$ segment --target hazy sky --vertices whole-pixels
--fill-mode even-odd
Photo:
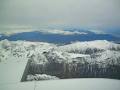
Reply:
[[[78,25],[82,27],[104,28],[109,27],[120,27],[120,0],[0,0],[0,24],[14,24],[31,25],[50,24],[57,24],[74,25]]]

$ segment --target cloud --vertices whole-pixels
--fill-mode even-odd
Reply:
[[[26,26],[12,25],[1,25],[0,28],[0,34],[4,34],[8,36],[16,33],[27,32],[33,31],[32,27],[30,26]]]
[[[99,29],[99,27],[108,27],[119,26],[120,20],[120,12],[119,7],[120,9],[119,0],[0,0],[0,23],[5,24],[24,24],[22,25],[30,24],[34,25],[49,24],[57,24],[78,25],[82,27],[96,27],[96,29]]]
[[[90,29],[89,31],[93,32],[97,34],[104,34],[106,33],[102,30]]]
[[[72,31],[68,31],[56,29],[50,30],[52,29],[44,29],[42,30],[38,30],[39,32],[46,33],[55,34],[68,35],[81,34],[88,34],[84,32]]]
[[[0,29],[0,34],[4,34],[8,36],[14,34],[18,33],[27,32],[37,31],[42,33],[46,34],[50,33],[48,34],[54,34],[67,35],[81,34],[88,34],[84,32],[72,31],[67,31],[63,29],[57,29],[43,28],[38,27],[26,26],[12,25],[8,26],[1,26]]]

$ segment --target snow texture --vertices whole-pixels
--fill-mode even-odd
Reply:
[[[120,45],[115,43],[104,40],[100,40],[85,42],[76,42],[66,45],[62,45],[62,46],[54,44],[39,42],[19,41],[12,41],[4,40],[0,42],[0,62],[3,63],[14,62],[18,62],[26,60],[30,60],[31,62],[30,67],[29,71],[30,70],[29,74],[45,74],[53,76],[59,75],[56,77],[65,78],[84,77],[89,77],[93,76],[96,77],[100,76],[101,77],[120,78],[120,69],[119,71],[120,65]]]

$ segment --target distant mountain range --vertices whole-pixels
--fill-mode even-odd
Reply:
[[[49,31],[46,33],[42,31],[42,32],[37,30],[32,32],[31,31],[29,32],[24,32],[12,34],[8,36],[3,34],[0,35],[0,40],[9,39],[7,40],[14,41],[21,40],[32,41],[36,41],[40,42],[38,41],[53,43],[68,43],[76,41],[85,41],[100,40],[106,40],[110,41],[119,42],[120,40],[120,38],[112,35],[110,34],[98,34],[90,31],[84,30],[74,29],[70,29],[72,30],[66,30],[62,31],[63,34],[64,32],[64,31],[68,33],[70,32],[71,33],[75,33],[73,34],[65,34],[67,35],[58,33],[55,32],[54,34],[54,30],[52,33],[52,29],[49,33]],[[79,33],[82,32],[81,34]]]

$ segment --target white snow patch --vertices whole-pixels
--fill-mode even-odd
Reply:
[[[43,74],[37,74],[33,75],[27,75],[27,81],[32,81],[37,80],[35,81],[44,80],[53,80],[60,79],[58,77],[49,75]]]
[[[73,53],[69,53],[69,54],[71,58],[84,57],[90,57],[90,55],[80,54]]]

